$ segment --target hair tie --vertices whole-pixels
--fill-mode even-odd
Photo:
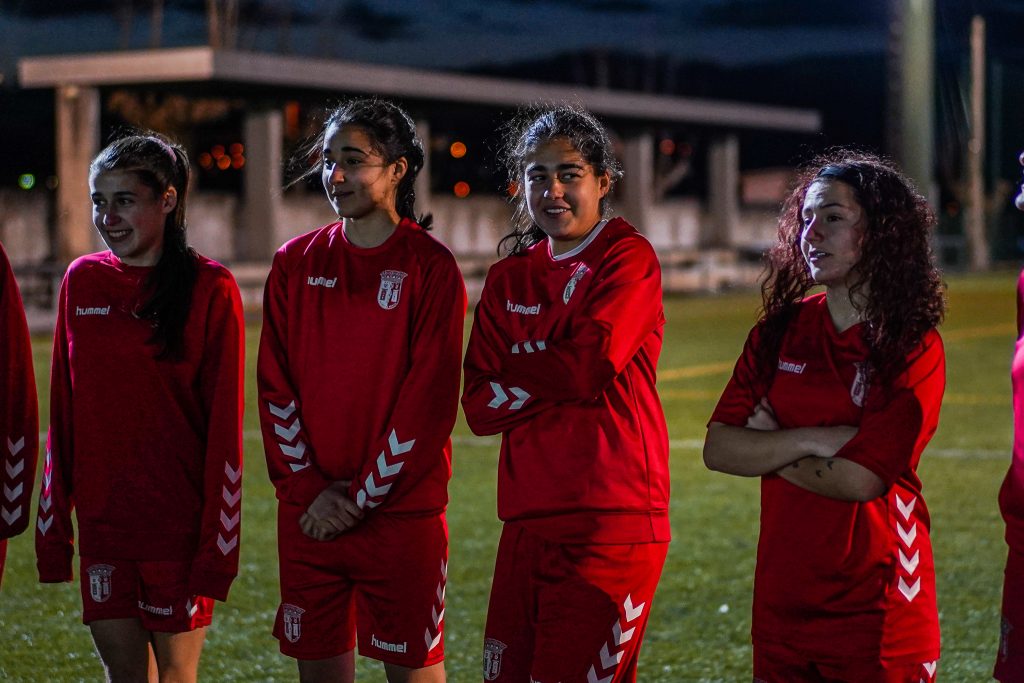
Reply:
[[[862,191],[864,182],[861,172],[852,166],[838,165],[827,165],[820,170],[816,175],[816,179],[823,178],[836,178],[846,183],[858,191]]]

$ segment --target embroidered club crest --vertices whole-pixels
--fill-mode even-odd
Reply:
[[[306,611],[292,604],[282,604],[284,634],[286,639],[291,643],[295,643],[301,638],[301,616]]]
[[[856,374],[850,391],[851,399],[857,407],[863,407],[868,387],[867,374],[867,362],[858,362],[854,364],[856,368]]]
[[[115,569],[112,565],[100,564],[93,565],[86,570],[89,577],[90,596],[94,602],[101,603],[107,601],[111,594],[111,576]]]
[[[575,291],[577,286],[580,281],[590,270],[585,263],[580,262],[574,270],[567,283],[563,292],[563,303],[568,304]]]
[[[483,662],[483,675],[485,681],[496,681],[501,671],[502,653],[508,646],[497,639],[487,638],[484,643]]]
[[[398,305],[400,298],[403,280],[407,277],[407,273],[395,270],[386,270],[381,272],[381,280],[380,287],[378,291],[377,301],[381,308],[385,310],[393,309]]]

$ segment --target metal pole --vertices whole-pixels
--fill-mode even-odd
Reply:
[[[986,232],[984,179],[985,125],[985,33],[986,29],[984,17],[974,16],[971,26],[971,132],[967,152],[968,172],[968,205],[965,228],[969,252],[971,271],[988,270],[991,260]]]

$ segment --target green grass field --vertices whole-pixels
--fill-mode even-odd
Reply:
[[[705,423],[726,380],[757,309],[757,295],[747,292],[670,299],[666,303],[667,326],[660,384],[672,445],[674,539],[653,609],[641,660],[640,682],[741,681],[750,679],[749,617],[758,509],[758,482],[707,472],[699,458]],[[988,680],[998,635],[998,607],[1005,550],[995,496],[1009,458],[1012,427],[1008,370],[1013,346],[1015,272],[949,279],[950,310],[942,331],[947,351],[948,383],[939,431],[922,460],[921,473],[931,514],[943,637],[942,680],[958,683]],[[218,605],[201,664],[202,681],[258,681],[297,680],[294,663],[280,655],[270,630],[278,599],[274,500],[258,438],[254,372],[258,326],[248,329],[246,456],[242,566],[227,604]],[[457,427],[449,518],[451,542],[446,632],[447,672],[453,683],[480,681],[482,628],[499,526],[495,513],[496,439],[475,439],[461,420]],[[77,585],[39,585],[36,581],[31,533],[12,540],[0,600],[0,681],[99,681],[102,673],[82,617]],[[50,339],[38,338],[35,351],[37,378],[47,379]],[[358,665],[363,680],[384,681],[380,666],[360,658]],[[44,380],[40,398],[44,425],[47,403]]]

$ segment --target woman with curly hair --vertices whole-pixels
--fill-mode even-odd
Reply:
[[[731,378],[710,420],[703,455],[708,468],[735,475],[761,477],[762,507],[753,603],[754,680],[765,682],[843,681],[898,683],[934,681],[940,646],[928,513],[916,470],[922,451],[936,429],[945,380],[944,349],[936,328],[944,316],[944,288],[930,252],[928,235],[936,222],[925,201],[894,166],[871,155],[840,151],[815,160],[801,175],[783,207],[776,245],[770,250],[768,276],[762,288],[764,317],[752,330]],[[819,284],[825,292],[810,293]]]

